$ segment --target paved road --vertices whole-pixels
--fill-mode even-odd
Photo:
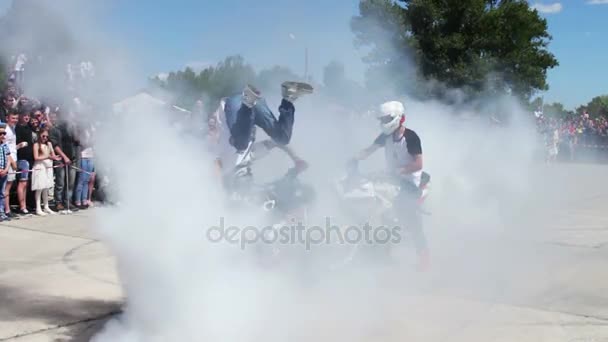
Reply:
[[[564,165],[532,176],[536,190],[514,211],[508,212],[500,225],[484,227],[477,222],[457,222],[435,214],[430,220],[434,230],[428,233],[435,252],[433,271],[424,276],[405,271],[398,281],[382,272],[375,274],[377,286],[371,294],[368,288],[362,289],[358,301],[366,301],[365,310],[380,310],[375,324],[359,322],[352,315],[335,314],[327,304],[338,305],[341,299],[348,311],[364,310],[353,302],[352,289],[349,297],[326,302],[315,300],[315,291],[309,292],[308,311],[311,315],[294,329],[292,340],[345,340],[345,331],[357,331],[346,338],[364,341],[578,341],[608,341],[608,209],[608,182],[604,181],[608,168],[602,166]],[[123,299],[112,256],[93,235],[95,209],[71,215],[18,220],[0,224],[0,341],[86,341],[97,332],[106,320],[120,310]],[[378,297],[374,293],[391,294]],[[351,329],[364,326],[363,330]]]
[[[62,340],[69,341],[76,337],[82,338],[87,335],[87,328],[100,319],[120,310],[122,294],[114,269],[114,261],[102,244],[97,242],[91,231],[93,210],[86,212],[42,218],[34,217],[0,223],[0,238],[2,242],[0,250],[0,341],[58,341]]]

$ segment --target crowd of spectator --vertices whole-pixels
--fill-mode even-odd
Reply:
[[[95,127],[76,119],[88,108],[76,95],[53,101],[36,99],[25,94],[19,81],[24,61],[22,57],[15,67],[10,69],[7,83],[0,87],[2,98],[0,106],[0,222],[34,214],[44,216],[68,209],[73,211],[87,209],[93,204],[92,199],[95,181],[95,172],[93,142]],[[88,72],[92,69],[89,64],[83,64]],[[73,72],[68,77],[74,79]]]
[[[566,147],[569,154],[569,159],[574,160],[576,151],[589,150],[604,150],[608,151],[608,120],[605,116],[591,117],[587,111],[584,111],[580,114],[570,115],[562,118],[550,117],[544,116],[540,110],[535,113],[536,119],[537,129],[543,138],[546,146],[548,147],[550,155],[556,156],[558,152],[558,146]]]
[[[537,125],[540,132],[545,132],[548,130],[558,129],[562,136],[572,136],[573,138],[586,137],[608,137],[608,119],[603,116],[591,118],[588,112],[584,111],[581,115],[573,115],[563,118],[548,118],[542,115],[537,115]]]

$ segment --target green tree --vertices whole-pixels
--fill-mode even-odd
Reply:
[[[241,92],[244,85],[250,83],[255,85],[264,91],[279,91],[281,82],[288,80],[296,80],[300,78],[289,69],[278,66],[263,70],[258,75],[254,69],[240,56],[229,56],[215,66],[205,68],[197,74],[190,68],[179,71],[170,72],[166,79],[162,80],[158,77],[150,78],[148,84],[148,91],[158,96],[167,93],[172,95],[172,100],[179,106],[186,108],[192,108],[196,100],[204,98],[212,101],[205,101],[209,110],[215,107],[220,98]]]
[[[410,48],[416,44],[411,34],[409,22],[403,12],[403,8],[393,1],[387,0],[364,0],[359,2],[359,16],[352,17],[351,24],[351,29],[355,35],[355,46],[362,48],[368,48],[368,54],[362,59],[368,66],[365,77],[365,84],[370,94],[384,93],[391,89],[399,93],[404,92],[414,93],[418,88],[416,85],[417,81],[416,67],[414,61],[415,50]]]
[[[240,92],[245,84],[255,82],[256,74],[252,66],[245,64],[244,59],[240,56],[231,56],[228,57],[216,67],[213,73],[211,73],[209,78],[210,86],[208,94],[214,98],[219,98]]]
[[[558,102],[554,102],[556,103],[547,104],[544,106],[543,111],[544,115],[548,117],[554,117],[560,119],[564,119],[573,114],[573,112],[565,109],[563,105],[564,104],[562,104]]]
[[[339,88],[344,84],[346,80],[345,71],[344,65],[342,63],[335,61],[331,61],[328,65],[324,67],[323,78],[323,83],[328,89],[335,90]]]
[[[601,96],[597,96],[593,98],[590,102],[585,105],[581,106],[576,109],[577,113],[581,114],[586,110],[591,117],[597,117],[601,116],[608,117],[608,95],[603,95]]]
[[[528,109],[531,111],[535,111],[543,107],[544,102],[543,98],[539,97],[537,97],[528,103]]]
[[[288,68],[280,66],[275,66],[268,69],[261,70],[258,74],[256,78],[255,85],[263,91],[278,91],[280,88],[280,84],[285,81],[292,80],[296,81],[302,78]]]
[[[364,89],[359,84],[352,80],[347,78],[345,68],[341,62],[336,61],[332,61],[324,67],[323,73],[324,93],[335,101],[348,108],[356,108],[365,105],[366,98]]]
[[[444,96],[450,88],[461,88],[470,98],[493,93],[511,93],[527,100],[532,96],[535,91],[549,89],[545,79],[547,70],[558,65],[557,59],[547,50],[551,37],[547,31],[547,22],[524,0],[462,0],[456,1],[434,0],[360,0],[359,16],[354,17],[351,24],[358,45],[372,47],[367,59],[373,69],[381,65],[386,69],[394,68],[388,74],[399,75],[395,68],[401,68],[401,74],[412,73],[400,65],[399,61],[412,59],[418,68],[418,77],[427,80],[439,81],[442,86],[434,89],[433,95]],[[402,79],[397,86],[407,89]]]

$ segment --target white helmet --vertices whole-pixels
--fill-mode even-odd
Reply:
[[[377,114],[377,118],[381,121],[380,123],[382,130],[384,134],[391,134],[402,125],[405,120],[405,110],[404,106],[401,102],[397,101],[391,101],[383,103],[380,107],[380,110]]]

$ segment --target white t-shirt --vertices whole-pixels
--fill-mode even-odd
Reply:
[[[554,145],[558,145],[559,141],[559,130],[557,129],[555,129],[553,133],[553,143]]]
[[[94,158],[94,152],[92,144],[92,131],[95,129],[92,127],[89,129],[85,129],[81,131],[81,135],[80,138],[82,149],[81,154],[81,158],[86,158],[90,159]]]
[[[83,149],[81,153],[81,158],[86,159],[90,159],[94,158],[94,151],[92,147],[87,147]]]
[[[12,157],[14,158],[15,162],[17,162],[17,147],[16,138],[15,127],[11,127],[10,125],[7,125],[6,130],[6,139],[5,141],[8,146]]]
[[[384,147],[385,151],[385,155],[388,171],[402,179],[409,181],[419,187],[421,180],[422,171],[418,171],[410,174],[401,174],[400,169],[412,163],[415,155],[422,154],[421,142],[419,136],[412,130],[406,128],[404,135],[396,142],[392,134],[388,135],[381,134],[374,142],[377,145]]]

